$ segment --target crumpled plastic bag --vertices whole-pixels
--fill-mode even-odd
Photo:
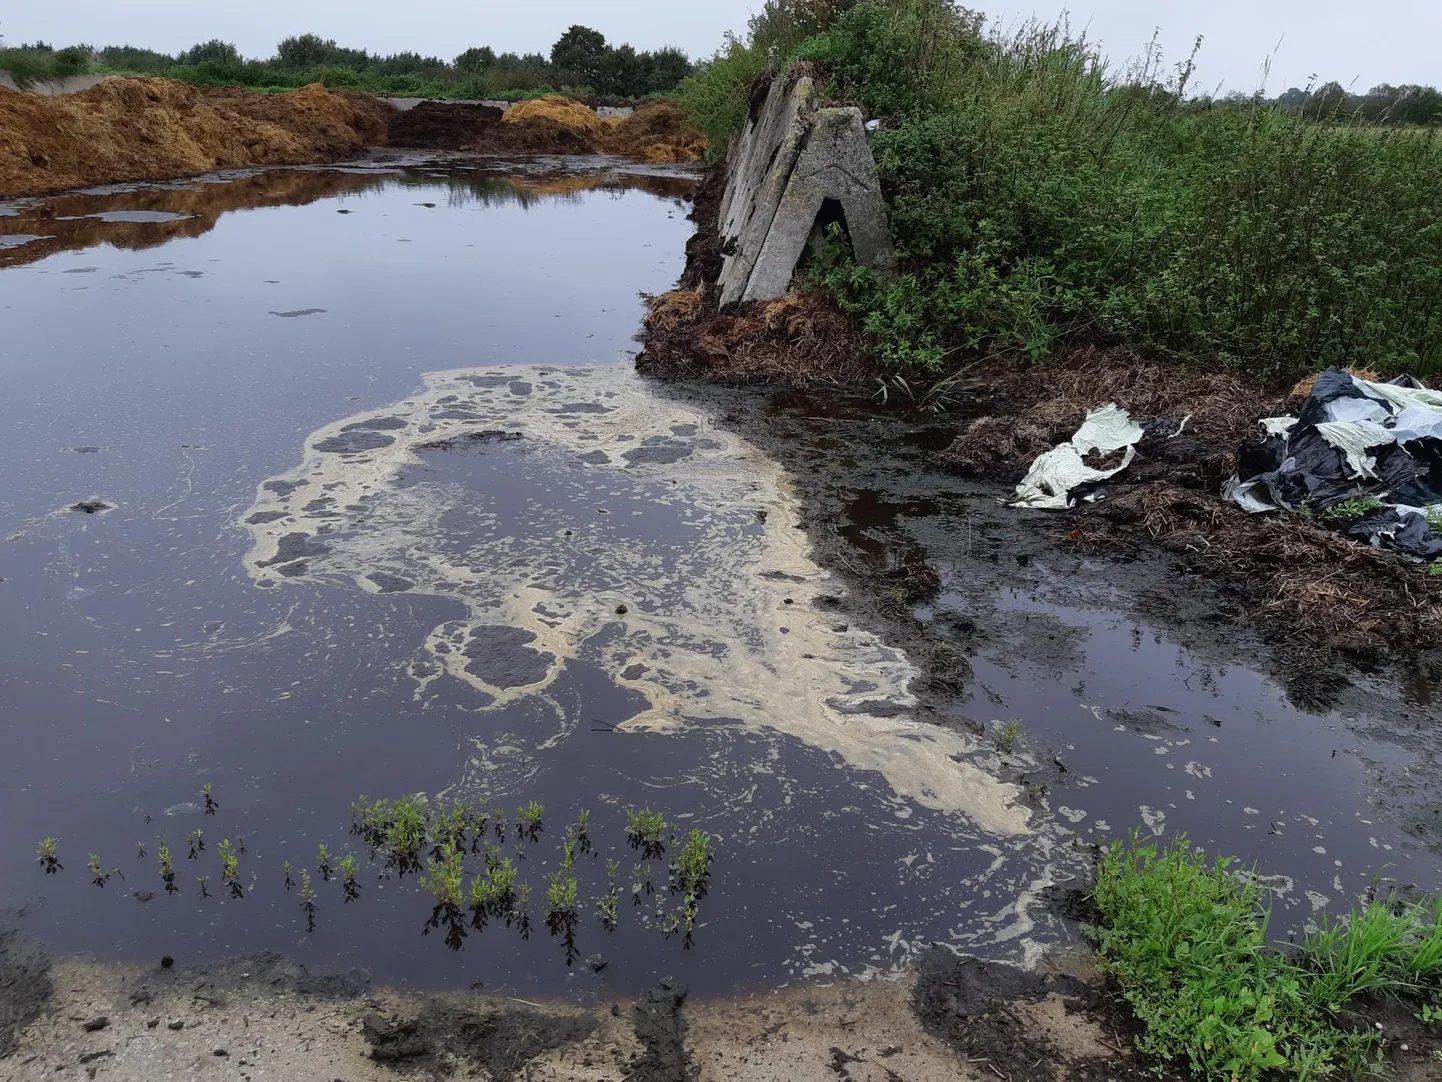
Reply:
[[[1016,490],[1017,498],[1011,506],[1063,510],[1074,506],[1075,501],[1070,494],[1076,487],[1109,479],[1128,467],[1136,454],[1135,444],[1145,435],[1143,428],[1131,420],[1129,414],[1113,402],[1090,412],[1071,440],[1039,455]],[[1097,469],[1086,464],[1085,456],[1092,453],[1110,454],[1123,449],[1125,453],[1121,464],[1112,469]]]

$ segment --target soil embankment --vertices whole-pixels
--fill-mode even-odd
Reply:
[[[649,163],[692,163],[702,159],[707,145],[677,106],[663,102],[646,103],[626,117],[602,117],[581,102],[554,96],[523,102],[505,111],[484,105],[425,102],[401,114],[384,101],[363,93],[328,90],[318,83],[278,96],[237,88],[201,88],[160,78],[111,78],[80,94],[45,96],[0,89],[0,197],[27,196],[111,183],[192,176],[220,169],[263,165],[316,164],[356,157],[376,145],[493,154],[614,154]]]
[[[233,88],[211,89],[155,78],[112,78],[81,94],[44,96],[0,90],[0,196],[32,195],[105,183],[190,176],[222,168],[326,162],[354,156],[386,140],[393,107],[366,94],[330,91],[317,83],[283,95],[271,95]]]
[[[703,137],[688,124],[681,108],[666,102],[647,102],[625,117],[603,117],[581,102],[555,95],[521,102],[505,110],[483,105],[426,101],[397,116],[391,124],[390,143],[397,147],[503,154],[614,154],[649,163],[690,163],[702,160],[707,146]]]

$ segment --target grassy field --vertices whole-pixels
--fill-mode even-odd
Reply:
[[[1190,95],[1190,62],[1166,68],[1155,51],[1125,71],[1112,70],[1087,41],[1056,27],[1032,25],[1006,35],[986,35],[981,17],[940,0],[772,0],[742,36],[733,37],[683,85],[683,103],[719,148],[739,132],[747,114],[746,88],[767,66],[812,60],[824,71],[828,97],[858,102],[883,124],[873,139],[903,273],[885,282],[852,265],[812,273],[862,325],[890,372],[910,378],[944,375],[960,358],[1008,351],[1041,361],[1072,341],[1118,343],[1188,363],[1219,364],[1280,380],[1338,364],[1391,373],[1442,371],[1442,150],[1437,131],[1305,118],[1259,100],[1211,102]]]

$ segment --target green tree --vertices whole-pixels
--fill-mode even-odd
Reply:
[[[288,71],[301,71],[334,62],[337,46],[334,40],[323,39],[312,33],[285,38],[279,42],[275,62],[278,67]]]
[[[649,61],[648,83],[643,93],[662,93],[674,91],[679,87],[682,81],[692,73],[694,67],[683,50],[675,47],[665,47],[653,53],[643,54]]]
[[[609,50],[605,37],[601,32],[579,25],[572,25],[553,46],[550,55],[551,64],[556,71],[558,81],[574,85],[598,86],[604,77],[606,60]]]
[[[204,43],[199,43],[180,53],[176,59],[179,64],[196,65],[209,61],[228,65],[241,63],[242,58],[235,45],[218,39],[213,39]]]
[[[493,50],[488,46],[469,48],[455,57],[453,63],[457,71],[469,75],[477,74],[486,70],[494,65],[497,59]]]
[[[1315,119],[1335,119],[1343,113],[1348,103],[1348,94],[1338,81],[1330,81],[1320,86],[1309,95],[1305,110],[1307,115]]]

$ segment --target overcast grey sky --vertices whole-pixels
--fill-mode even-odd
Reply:
[[[640,49],[677,44],[695,57],[715,50],[725,29],[741,30],[759,0],[360,0],[252,0],[219,6],[182,0],[9,0],[0,9],[0,33],[9,44],[42,39],[57,46],[82,41],[97,45],[130,43],[173,52],[214,36],[234,42],[246,56],[269,56],[280,37],[312,30],[347,45],[383,52],[410,50],[449,58],[470,45],[488,44],[500,51],[545,51],[568,25],[578,22],[600,29],[613,42],[628,41]],[[1033,14],[1050,19],[1067,9],[1074,27],[1086,27],[1118,63],[1138,53],[1158,28],[1169,60],[1183,59],[1196,35],[1205,35],[1198,72],[1199,89],[1252,90],[1260,84],[1263,62],[1273,56],[1270,91],[1304,84],[1313,73],[1363,90],[1381,81],[1442,84],[1442,0],[1393,0],[1384,4],[1342,0],[1072,0],[997,0],[977,5],[1005,26]]]

